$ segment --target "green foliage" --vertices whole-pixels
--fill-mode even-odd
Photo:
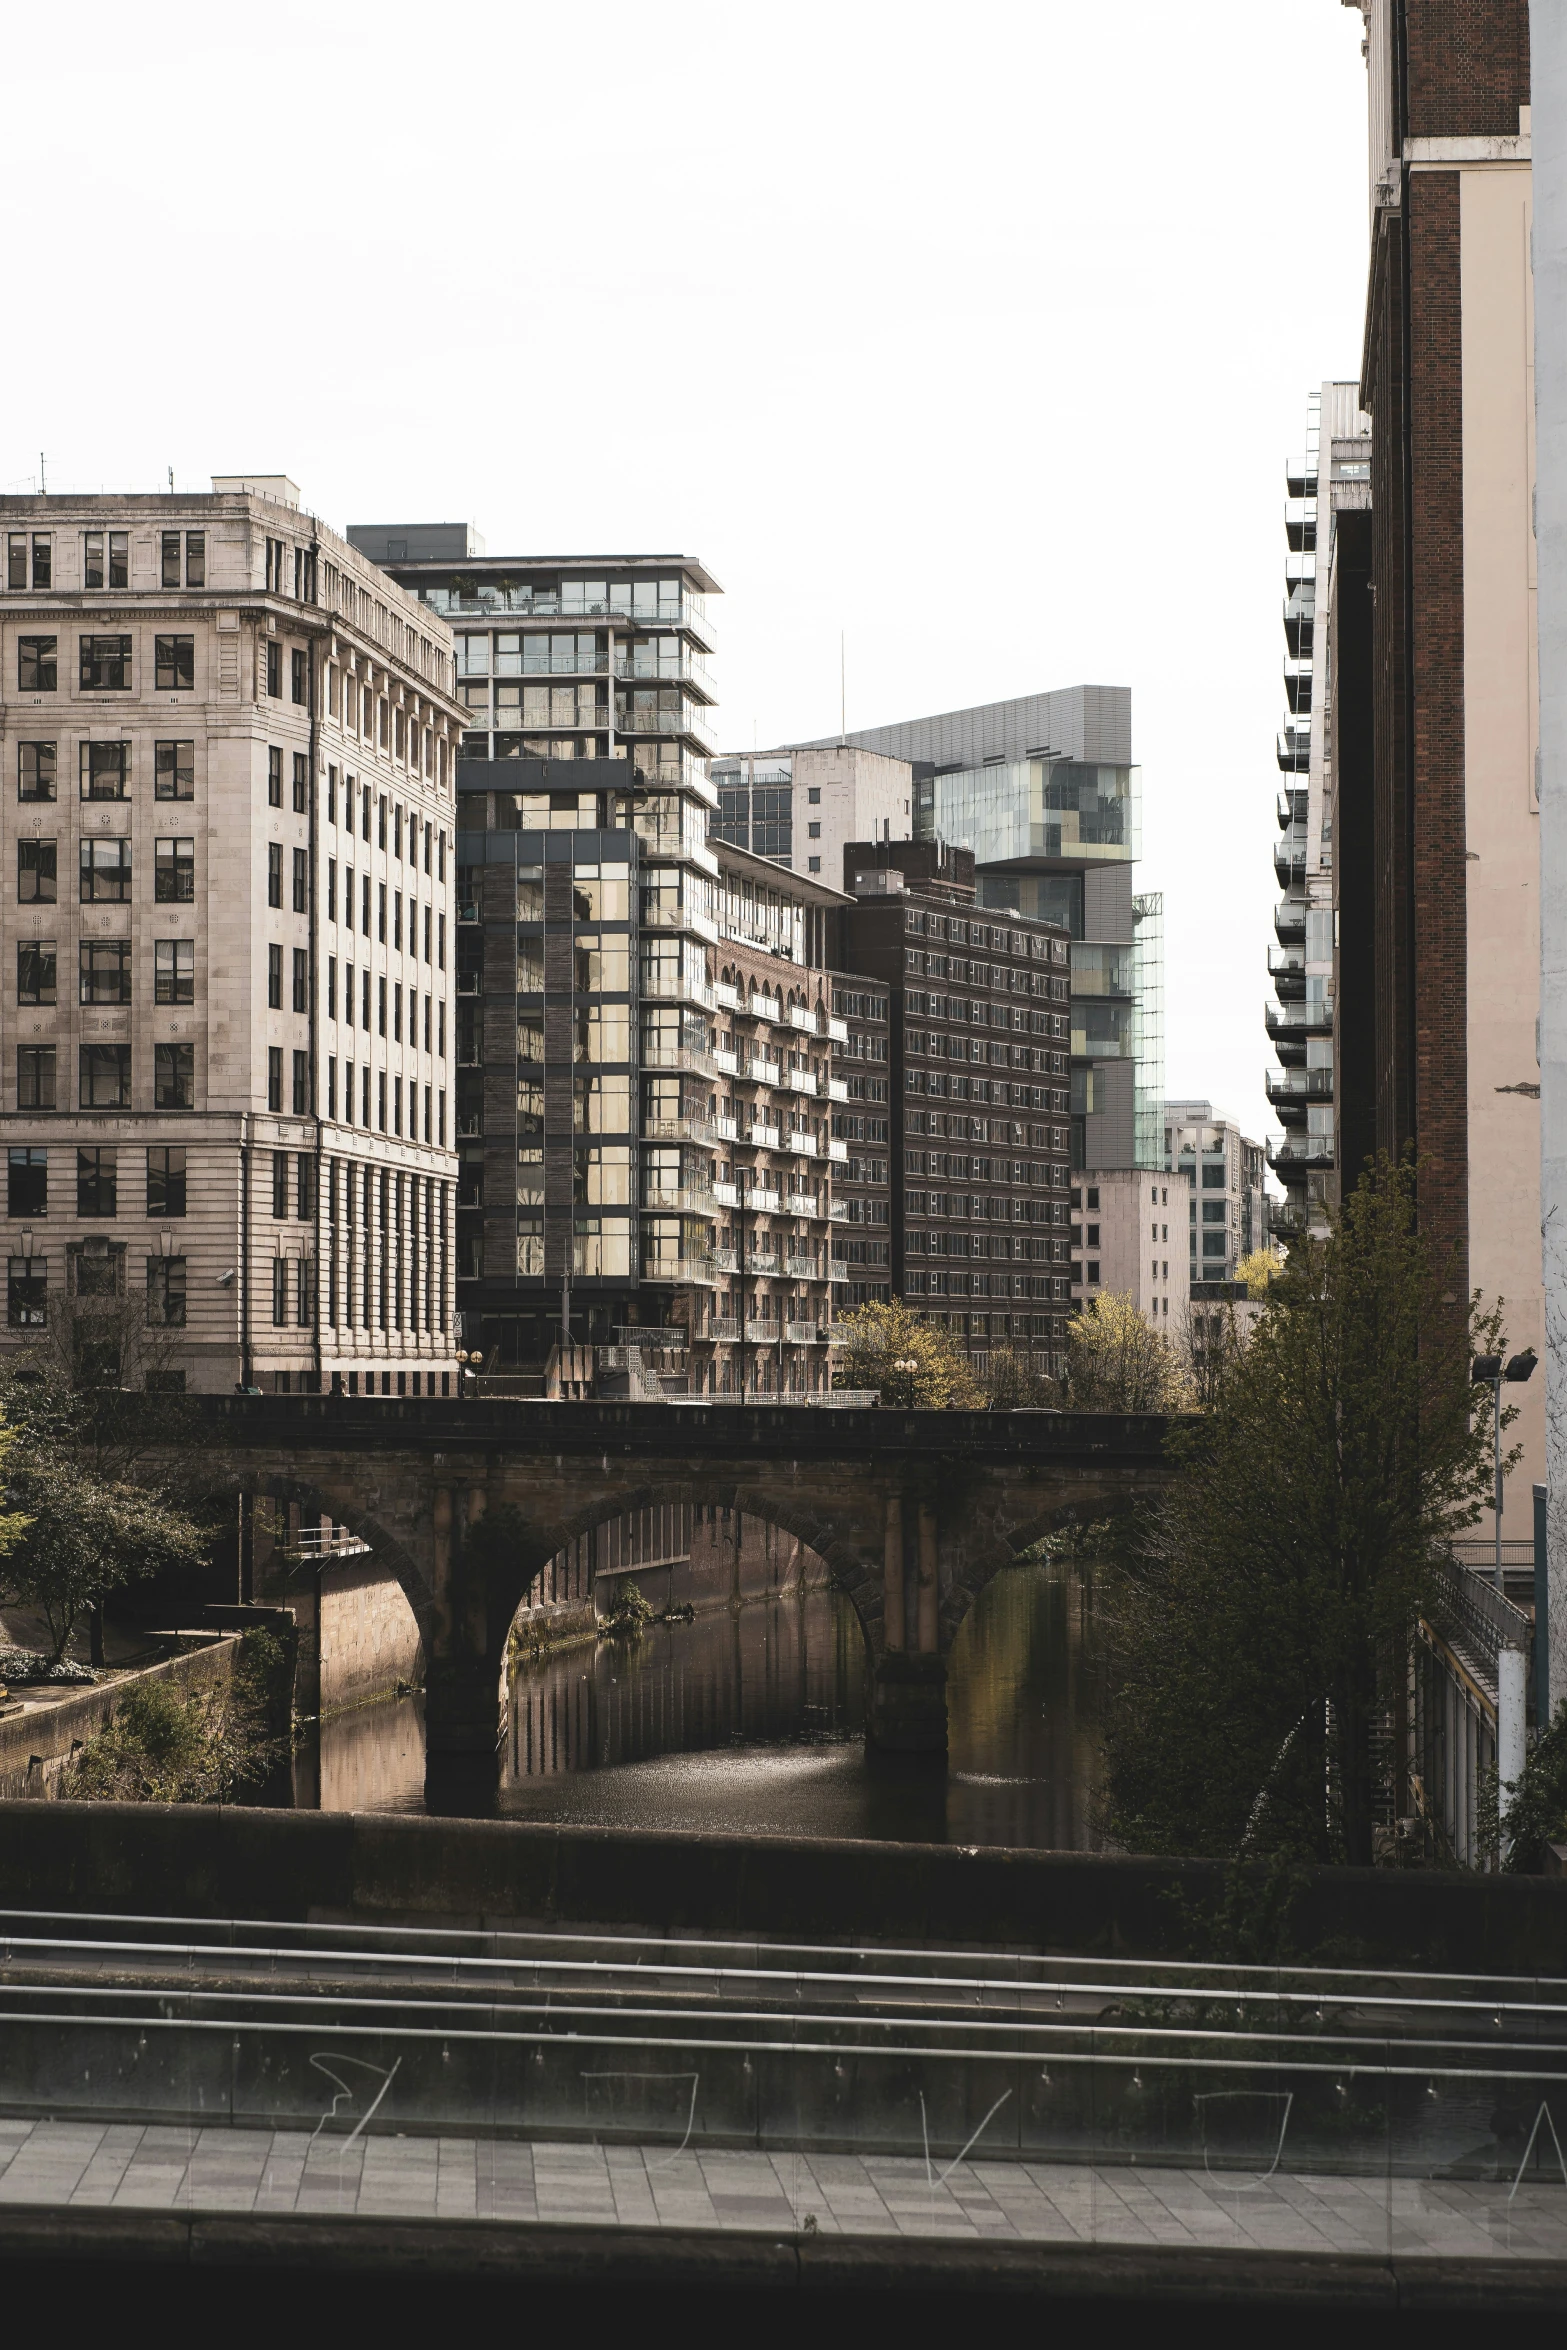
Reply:
[[[1132,1850],[1272,1854],[1371,1863],[1374,1728],[1432,1560],[1477,1516],[1489,1493],[1490,1399],[1468,1384],[1469,1357],[1494,1345],[1499,1318],[1452,1300],[1447,1265],[1414,1226],[1414,1170],[1381,1162],[1344,1205],[1325,1238],[1298,1243],[1246,1348],[1227,1361],[1209,1412],[1171,1432],[1174,1481],[1133,1556],[1108,1576],[1104,1606],[1111,1692],[1107,1734],[1108,1826]]]
[[[1264,1299],[1283,1266],[1283,1257],[1273,1247],[1259,1247],[1240,1259],[1236,1268],[1237,1278],[1245,1283],[1250,1299]]]
[[[244,1635],[230,1677],[210,1688],[182,1694],[165,1679],[138,1681],[129,1689],[104,1728],[84,1744],[67,1779],[65,1793],[76,1799],[133,1802],[222,1802],[262,1779],[286,1743],[277,1733],[278,1715],[287,1697],[288,1661],[282,1645],[270,1634],[259,1629]]]
[[[1506,1827],[1511,1843],[1503,1867],[1509,1873],[1536,1873],[1543,1867],[1546,1845],[1567,1842],[1567,1702],[1564,1698],[1549,1726],[1540,1734],[1528,1754],[1521,1780],[1509,1783],[1510,1801]],[[1497,1785],[1494,1771],[1482,1792],[1480,1832],[1482,1847],[1494,1852],[1500,1844]]]
[[[833,1380],[836,1387],[851,1390],[878,1390],[884,1407],[900,1409],[977,1409],[984,1401],[966,1354],[944,1327],[928,1323],[898,1298],[884,1304],[869,1304],[850,1313],[837,1326],[843,1345]]]
[[[655,1611],[632,1576],[621,1576],[618,1581],[614,1606],[604,1619],[603,1628],[608,1637],[621,1640],[638,1639],[647,1625],[655,1619]]]
[[[49,1630],[51,1662],[60,1660],[80,1620],[123,1584],[198,1562],[209,1542],[209,1532],[164,1490],[131,1477],[136,1463],[106,1439],[92,1392],[74,1388],[47,1362],[28,1371],[10,1368],[0,1387],[7,1423],[0,1437],[0,1470],[10,1511],[0,1522],[0,1603],[36,1610]]]
[[[984,1385],[985,1398],[992,1410],[1058,1408],[1061,1394],[1054,1381],[1035,1370],[1028,1350],[999,1347],[991,1350],[989,1372]]]
[[[1106,1292],[1085,1305],[1068,1323],[1067,1402],[1076,1411],[1169,1413],[1190,1409],[1195,1400],[1188,1372],[1169,1340],[1146,1319],[1128,1296]]]

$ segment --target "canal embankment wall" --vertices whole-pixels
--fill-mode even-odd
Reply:
[[[605,1926],[754,1939],[1016,1948],[1062,1955],[1222,1959],[1230,1954],[1214,1923],[1232,1872],[1221,1862],[794,1838],[607,1829],[385,1814],[315,1814],[226,1807],[138,1806],[0,1801],[0,1907],[283,1921],[333,1920],[474,1928]],[[1567,1947],[1567,1880],[1426,1870],[1303,1869],[1290,1904],[1284,1955],[1303,1963],[1560,1976]],[[1269,1902],[1269,1877],[1255,1870],[1259,1917]]]
[[[9,1802],[57,1798],[77,1751],[104,1726],[132,1688],[149,1682],[166,1681],[183,1695],[211,1687],[231,1674],[238,1647],[237,1637],[225,1635],[204,1646],[90,1687],[80,1687],[0,1716],[0,1797]]]

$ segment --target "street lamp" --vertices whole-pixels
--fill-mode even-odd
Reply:
[[[1501,1390],[1503,1383],[1527,1383],[1536,1368],[1537,1356],[1531,1347],[1505,1361],[1499,1353],[1473,1358],[1470,1383],[1491,1385],[1493,1394],[1494,1484],[1493,1500],[1494,1522],[1494,1587],[1498,1593],[1503,1593],[1502,1538],[1503,1477],[1501,1449]]]

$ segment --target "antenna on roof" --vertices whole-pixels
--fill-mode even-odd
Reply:
[[[169,493],[172,495],[174,491],[174,469],[170,464],[167,473]]]
[[[40,450],[40,462],[39,487],[41,496],[46,494],[45,463],[44,453]]]

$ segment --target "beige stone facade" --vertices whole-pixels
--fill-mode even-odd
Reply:
[[[451,992],[456,705],[450,631],[299,505],[291,483],[274,477],[215,482],[213,495],[0,499],[0,684],[5,942],[0,971],[0,1119],[7,1149],[8,1344],[27,1344],[54,1303],[78,1291],[147,1299],[147,1320],[191,1389],[326,1387],[340,1370],[365,1392],[442,1392],[454,1373]]]

